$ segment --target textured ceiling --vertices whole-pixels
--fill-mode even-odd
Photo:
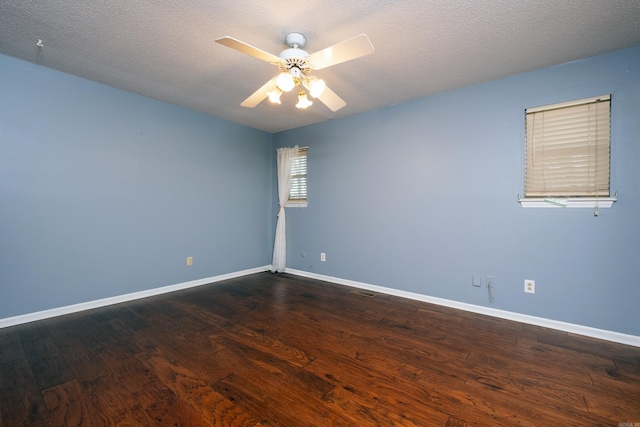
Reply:
[[[190,0],[0,0],[0,53],[8,55],[129,91],[196,110],[268,132],[277,132],[402,102],[408,100],[629,47],[640,45],[640,1],[636,0],[376,0],[308,0],[304,1]],[[276,67],[214,42],[218,37],[231,36],[276,55],[285,48],[284,36],[294,30],[307,36],[306,50],[311,53],[362,33],[367,34],[375,48],[373,54],[316,72],[348,105],[334,113],[318,101],[306,110],[295,109],[295,93],[283,94],[282,105],[272,105],[266,100],[253,109],[243,108],[239,104],[278,72]],[[38,38],[43,41],[42,49],[36,45]]]

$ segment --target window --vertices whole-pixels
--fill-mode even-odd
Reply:
[[[290,179],[289,196],[287,206],[305,207],[307,204],[307,147],[303,147],[298,150],[298,155],[291,159],[290,171],[291,181]]]
[[[528,109],[525,112],[526,141],[525,146],[525,198],[519,201],[526,207],[548,207],[552,206],[571,207],[610,207],[610,185],[610,94],[592,98]],[[539,204],[534,205],[526,202],[535,202]]]

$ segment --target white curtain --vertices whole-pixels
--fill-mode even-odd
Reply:
[[[290,171],[291,159],[298,155],[298,146],[291,148],[279,148],[277,151],[277,165],[278,187],[279,209],[275,234],[274,248],[271,272],[284,272],[286,265],[286,236],[285,207],[289,198],[290,176]]]

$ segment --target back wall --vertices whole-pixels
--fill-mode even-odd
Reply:
[[[275,146],[308,145],[308,208],[288,208],[288,268],[559,321],[640,336],[640,290],[637,267],[640,257],[640,47],[625,50],[483,84],[274,135]],[[619,200],[595,218],[593,209],[524,209],[517,201],[518,194],[523,194],[524,146],[524,112],[527,108],[594,96],[612,93],[611,191],[619,193]],[[495,300],[490,303],[487,289],[472,287],[472,275],[494,276]],[[524,294],[524,279],[536,280],[536,294]],[[326,252],[326,262],[320,262],[320,252]]]

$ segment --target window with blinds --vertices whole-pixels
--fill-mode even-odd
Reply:
[[[291,176],[289,191],[289,203],[307,203],[307,148],[299,148],[297,156],[291,159],[290,172],[290,178]]]
[[[548,197],[610,197],[610,94],[576,101],[526,109],[526,156],[525,179],[525,198]]]

